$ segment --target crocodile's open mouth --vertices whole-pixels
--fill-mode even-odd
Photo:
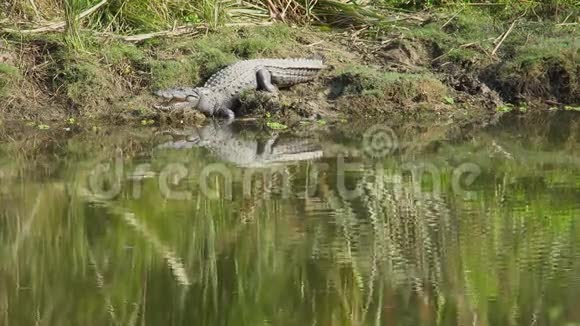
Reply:
[[[156,91],[154,94],[159,97],[167,101],[177,102],[181,102],[186,101],[187,97],[186,95],[182,95],[170,94],[168,92],[164,91]]]
[[[194,89],[182,87],[175,88],[165,89],[154,91],[155,95],[169,101],[182,102],[187,101],[194,102],[199,98],[199,94]]]

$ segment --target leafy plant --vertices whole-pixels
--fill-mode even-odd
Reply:
[[[495,109],[499,112],[510,112],[514,109],[513,105],[508,103],[509,104],[501,105],[503,106],[499,106]]]
[[[141,121],[141,125],[145,126],[149,126],[154,124],[155,122],[154,120],[150,119],[144,119],[142,120]]]
[[[275,130],[281,130],[289,128],[285,125],[281,123],[272,121],[269,121],[266,123],[269,128]]]

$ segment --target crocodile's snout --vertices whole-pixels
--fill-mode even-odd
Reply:
[[[158,91],[154,91],[154,94],[159,97],[161,97],[167,99],[172,99],[176,97],[176,95],[179,95],[179,93],[173,91],[167,90],[156,90]]]

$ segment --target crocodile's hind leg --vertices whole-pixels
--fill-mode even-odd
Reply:
[[[269,92],[273,93],[277,93],[278,89],[275,85],[272,84],[272,80],[270,72],[267,69],[263,68],[257,71],[257,80],[259,88],[260,88]]]

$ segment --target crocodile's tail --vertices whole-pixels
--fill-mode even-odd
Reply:
[[[272,79],[275,84],[282,87],[313,80],[320,71],[327,68],[323,59],[312,59],[300,58],[298,59],[272,59],[267,61],[266,65],[272,76]]]

